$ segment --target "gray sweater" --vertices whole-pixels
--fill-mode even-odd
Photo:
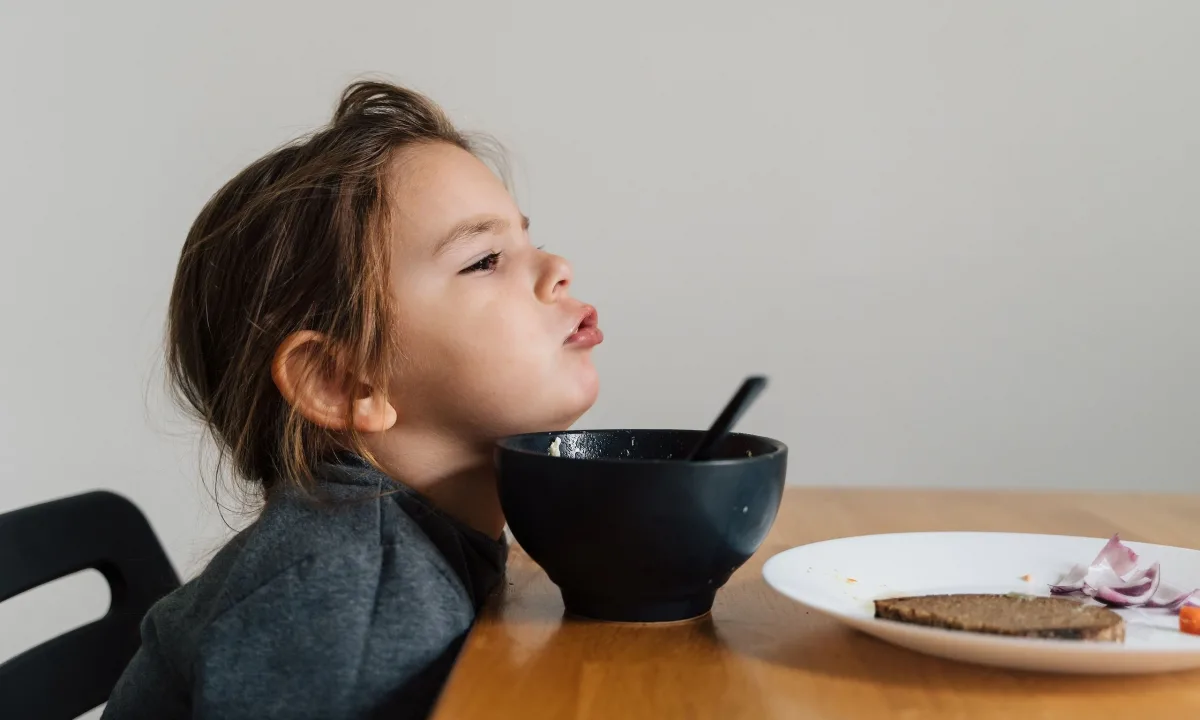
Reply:
[[[332,502],[314,506],[289,493],[269,502],[258,520],[221,550],[201,574],[151,608],[142,625],[142,645],[110,697],[103,719],[268,719],[419,718],[428,715],[479,607],[502,578],[506,545],[459,524],[358,458],[351,457],[318,470]]]

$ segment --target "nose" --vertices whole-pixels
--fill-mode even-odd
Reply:
[[[567,260],[560,256],[548,253],[543,253],[541,272],[535,288],[535,293],[541,302],[552,303],[566,295],[573,275],[571,266]]]

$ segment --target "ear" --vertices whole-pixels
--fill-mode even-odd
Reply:
[[[322,427],[336,431],[354,430],[361,433],[376,433],[390,429],[397,421],[397,411],[385,398],[383,393],[345,372],[340,365],[337,353],[325,335],[311,331],[300,331],[288,336],[277,349],[271,367],[272,379],[286,401],[308,420]]]

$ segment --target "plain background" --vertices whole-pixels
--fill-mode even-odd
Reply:
[[[250,160],[325,120],[345,83],[375,72],[431,93],[465,128],[488,131],[508,147],[535,240],[575,261],[577,294],[599,306],[608,340],[597,352],[605,389],[583,426],[704,426],[747,372],[765,372],[773,383],[743,426],[791,445],[790,482],[805,484],[1195,491],[1200,470],[1200,330],[1200,41],[1200,3],[1102,0],[747,2],[316,2],[7,2],[0,16],[0,316],[0,511],[100,486],[126,493],[144,509],[185,576],[219,543],[225,530],[198,472],[198,433],[165,402],[159,364],[165,302],[182,238],[205,198]],[[0,658],[103,611],[102,582],[84,577],[6,604],[0,614]]]

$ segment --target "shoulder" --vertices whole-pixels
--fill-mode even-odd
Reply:
[[[170,637],[182,663],[201,650],[199,645],[228,632],[268,633],[292,623],[377,621],[402,633],[423,623],[445,623],[448,633],[467,628],[475,613],[469,596],[444,556],[412,517],[386,495],[387,487],[333,486],[330,501],[314,503],[290,495],[269,502],[259,519],[225,546],[198,576],[161,601],[149,614],[145,630]],[[376,612],[377,603],[386,609]]]
[[[325,567],[328,572],[346,575],[362,574],[369,576],[390,569],[396,572],[426,572],[435,567],[442,574],[452,574],[447,562],[416,519],[392,498],[397,486],[381,473],[357,466],[331,465],[321,467],[324,496],[318,501],[287,493],[270,501],[255,524],[221,551],[204,573],[223,585],[223,600],[230,605],[239,602],[246,595],[288,573]]]
[[[262,704],[282,703],[280,717],[357,717],[399,692],[404,697],[424,686],[418,681],[455,647],[474,619],[474,609],[429,542],[401,527],[398,532],[384,532],[362,519],[361,526],[349,520],[341,527],[295,525],[327,539],[316,543],[301,542],[309,551],[245,576],[255,582],[243,582],[216,606],[194,637],[187,663],[193,682],[195,707],[206,717],[233,717],[249,697],[261,696]],[[363,530],[362,538],[347,529]]]

